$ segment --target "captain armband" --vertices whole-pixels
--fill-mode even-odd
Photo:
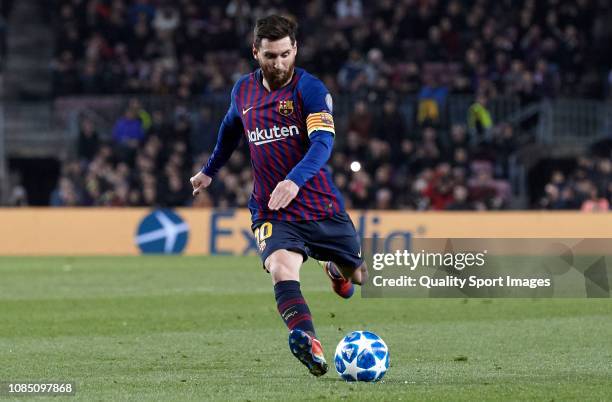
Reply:
[[[309,136],[313,132],[317,130],[321,130],[330,132],[335,135],[335,130],[334,125],[333,118],[331,114],[327,112],[320,112],[318,113],[313,113],[308,115],[306,123],[307,123],[307,132]]]

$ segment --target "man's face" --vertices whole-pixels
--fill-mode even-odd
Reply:
[[[259,47],[253,46],[253,55],[259,64],[266,80],[272,89],[276,89],[280,87],[288,81],[292,75],[295,64],[295,60],[297,52],[297,47],[295,43],[292,45],[290,38],[288,37],[273,41],[267,39],[263,39]]]

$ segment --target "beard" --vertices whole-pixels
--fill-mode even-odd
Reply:
[[[286,84],[291,77],[293,73],[295,65],[295,62],[293,62],[286,71],[279,71],[272,68],[266,68],[261,65],[262,72],[264,77],[272,89],[277,89]]]

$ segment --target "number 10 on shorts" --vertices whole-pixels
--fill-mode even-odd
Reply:
[[[269,238],[272,234],[272,224],[269,222],[264,222],[262,225],[255,229],[254,236],[258,245],[259,251],[262,252],[265,250],[266,244],[265,239]]]

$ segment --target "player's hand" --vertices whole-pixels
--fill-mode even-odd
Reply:
[[[193,197],[197,196],[202,190],[209,186],[212,181],[212,178],[201,172],[198,173],[189,179],[193,188]]]
[[[269,210],[278,210],[287,207],[292,200],[296,197],[299,191],[299,187],[293,181],[289,180],[285,180],[278,183],[276,187],[271,194],[268,206]]]

